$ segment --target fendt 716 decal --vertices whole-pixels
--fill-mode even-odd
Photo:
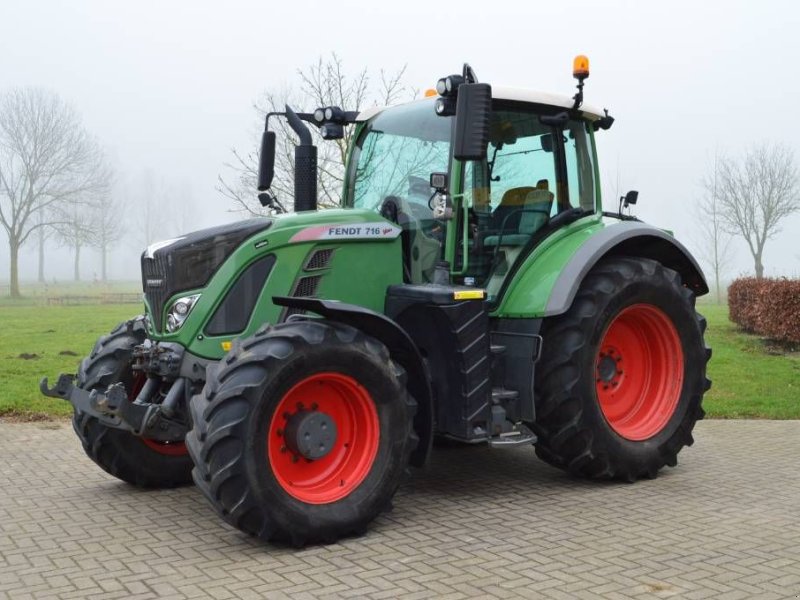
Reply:
[[[393,239],[399,236],[401,228],[396,226],[378,223],[353,223],[349,224],[332,224],[309,227],[301,230],[291,238],[289,242],[297,242],[327,240],[366,239]]]

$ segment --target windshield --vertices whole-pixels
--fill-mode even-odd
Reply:
[[[376,116],[367,123],[355,146],[351,160],[351,186],[349,186],[348,205],[378,211],[387,197],[398,197],[422,207],[426,207],[433,191],[428,185],[431,172],[448,172],[450,131],[452,117],[441,117],[436,115],[432,101],[422,101],[387,109]]]

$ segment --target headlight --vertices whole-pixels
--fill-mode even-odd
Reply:
[[[176,300],[171,306],[168,311],[166,328],[169,333],[173,333],[180,329],[196,302],[199,298],[201,294],[197,294],[189,296],[183,297]]]

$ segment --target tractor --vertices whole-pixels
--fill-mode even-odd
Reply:
[[[695,310],[695,299],[709,291],[698,263],[672,234],[630,215],[639,193],[633,191],[619,199],[619,210],[603,211],[595,137],[615,122],[608,112],[583,104],[589,59],[579,55],[572,68],[578,91],[571,96],[481,84],[471,66],[442,79],[422,98],[399,106],[353,111],[331,106],[305,113],[292,110],[267,114],[261,146],[257,188],[270,216],[243,220],[152,244],[141,256],[144,312],[100,338],[74,374],[62,374],[52,389],[43,378],[41,392],[74,405],[73,427],[89,457],[109,474],[138,487],[165,488],[194,482],[224,521],[257,538],[303,546],[360,534],[390,503],[410,467],[425,466],[436,440],[501,449],[533,445],[540,459],[577,477],[627,481],[655,477],[663,466],[675,466],[680,449],[690,444],[709,382],[705,369],[711,354],[704,341],[705,320]],[[317,150],[309,127],[317,127],[324,140],[342,139],[346,127],[354,127],[345,170],[341,209],[317,210]],[[276,137],[269,120],[285,118],[295,135],[294,213],[269,191],[274,175]]]

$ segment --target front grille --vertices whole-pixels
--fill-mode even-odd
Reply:
[[[330,248],[328,249],[323,249],[314,251],[307,260],[304,270],[308,271],[324,269],[328,267],[330,263],[334,250],[335,249]]]
[[[155,258],[142,258],[142,267],[143,289],[145,297],[152,311],[152,316],[156,331],[161,331],[164,308],[164,305],[168,298],[168,290],[167,279],[168,271],[167,264],[168,256],[156,254]]]
[[[270,227],[272,221],[264,218],[247,220],[202,230],[171,240],[160,243],[142,253],[141,262],[143,291],[153,313],[153,324],[156,331],[163,331],[164,307],[169,298],[182,291],[196,290],[206,286],[218,269],[247,238]]]

